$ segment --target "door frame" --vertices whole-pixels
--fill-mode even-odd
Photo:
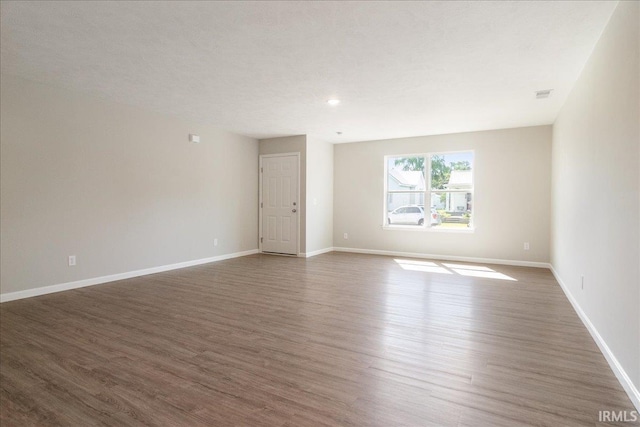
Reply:
[[[260,253],[263,253],[263,242],[261,241],[263,232],[263,210],[262,206],[263,200],[263,158],[280,157],[295,156],[297,159],[297,177],[298,175],[297,184],[297,201],[299,208],[301,207],[301,203],[300,198],[301,190],[300,186],[301,178],[300,152],[288,152],[284,153],[264,154],[259,155],[259,198],[258,202],[259,216],[259,229],[258,244]],[[301,216],[299,214],[297,224],[296,254],[290,256],[300,256],[300,238]],[[297,209],[300,214],[302,209]],[[305,212],[306,210],[306,203],[305,205]],[[283,256],[288,254],[282,254]]]

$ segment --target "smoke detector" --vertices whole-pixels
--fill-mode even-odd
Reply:
[[[549,89],[545,90],[540,90],[535,92],[536,96],[536,99],[542,99],[549,98],[553,89]]]

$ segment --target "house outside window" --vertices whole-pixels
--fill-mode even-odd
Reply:
[[[473,207],[474,179],[473,175],[474,155],[472,151],[459,152],[435,153],[385,157],[385,172],[386,180],[385,191],[384,224],[386,228],[430,229],[449,230],[469,230],[473,228]]]

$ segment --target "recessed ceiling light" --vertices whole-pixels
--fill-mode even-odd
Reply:
[[[536,96],[536,99],[540,99],[549,98],[553,89],[549,89],[545,90],[540,90],[535,92]]]
[[[340,102],[340,100],[336,99],[331,99],[326,102],[331,106],[337,106]]]

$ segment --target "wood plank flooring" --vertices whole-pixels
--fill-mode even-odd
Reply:
[[[598,425],[598,410],[635,410],[550,272],[542,269],[400,259],[367,255],[330,253],[307,259],[257,255],[7,303],[0,305],[0,422],[2,426],[54,425],[265,426],[498,426],[537,425],[559,426]]]

